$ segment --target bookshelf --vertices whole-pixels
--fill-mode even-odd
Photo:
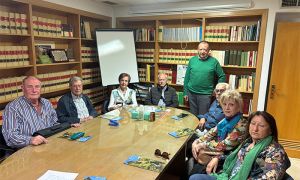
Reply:
[[[99,105],[108,92],[102,88],[98,88],[101,83],[101,79],[99,73],[95,68],[99,65],[96,50],[95,30],[98,28],[111,28],[112,18],[105,16],[84,11],[44,1],[36,0],[5,0],[0,2],[0,16],[6,18],[1,18],[0,40],[0,84],[1,88],[0,93],[0,110],[3,110],[6,104],[22,94],[20,86],[23,76],[32,75],[39,77],[42,81],[43,86],[42,91],[42,96],[48,98],[59,97],[68,91],[68,80],[70,76],[77,75],[84,79],[84,89],[93,96],[93,103]],[[37,50],[38,45],[40,47],[45,46],[54,49],[59,49],[68,50],[68,56],[73,58],[66,62],[41,63],[39,53]],[[88,31],[89,37],[82,33],[83,30],[81,26],[82,21],[86,22],[87,26],[83,29]]]
[[[154,49],[154,54],[151,62],[138,60],[141,52],[137,50],[138,66],[142,68],[146,67],[150,65],[154,67],[150,73],[154,77],[154,81],[146,79],[142,82],[157,83],[157,74],[162,71],[167,72],[171,78],[168,83],[175,88],[178,92],[183,92],[182,79],[182,72],[177,72],[178,65],[181,68],[188,64],[189,58],[197,54],[196,50],[200,40],[205,40],[209,41],[213,56],[217,56],[230,84],[241,92],[244,99],[246,108],[244,112],[247,116],[250,107],[253,111],[257,109],[258,94],[259,88],[264,45],[268,10],[264,9],[250,10],[226,12],[188,14],[128,17],[121,17],[116,19],[117,27],[121,28],[146,29],[155,29],[155,34],[154,41],[145,39],[136,42],[136,49],[150,49]],[[183,103],[179,107],[187,108]],[[216,55],[213,51],[218,51]],[[146,32],[146,38],[149,33]]]

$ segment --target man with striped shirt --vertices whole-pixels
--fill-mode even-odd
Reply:
[[[45,143],[47,143],[47,139],[39,135],[34,137],[31,135],[35,132],[39,130],[53,126],[57,121],[57,116],[55,111],[49,101],[45,99],[40,97],[41,87],[41,81],[35,77],[29,76],[24,78],[22,84],[22,88],[24,95],[16,99],[8,104],[5,109],[3,115],[3,123],[2,132],[5,140],[8,146],[15,148],[20,148],[24,147],[28,145],[39,145]]]

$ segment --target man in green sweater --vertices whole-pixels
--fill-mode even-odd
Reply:
[[[225,75],[222,68],[219,63],[218,60],[213,57],[209,56],[209,45],[207,41],[201,41],[198,46],[198,56],[195,56],[190,59],[184,80],[184,97],[186,101],[189,101],[190,108],[190,112],[195,115],[204,114],[208,111],[210,105],[212,92],[213,92],[215,83],[215,79],[217,77],[218,83],[225,82]]]

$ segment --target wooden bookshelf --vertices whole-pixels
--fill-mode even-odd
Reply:
[[[253,111],[257,109],[258,94],[260,83],[261,69],[263,57],[263,51],[265,40],[267,17],[268,10],[264,9],[259,9],[257,10],[231,11],[231,12],[203,13],[191,14],[169,15],[146,16],[132,17],[122,17],[116,19],[117,27],[122,28],[131,28],[135,29],[144,28],[155,28],[155,43],[145,42],[136,42],[136,48],[154,48],[154,71],[155,85],[158,81],[157,76],[160,66],[166,66],[173,70],[175,70],[178,64],[184,65],[188,63],[188,59],[196,53],[191,50],[196,50],[200,40],[200,33],[202,36],[202,40],[209,40],[211,50],[217,50],[222,51],[229,50],[252,51],[257,51],[256,64],[254,67],[242,66],[230,66],[226,65],[222,67],[226,74],[243,75],[251,75],[255,73],[254,87],[252,91],[240,91],[245,99],[253,99],[252,106]],[[217,39],[206,39],[209,32],[206,28],[226,26],[245,27],[254,28],[259,26],[259,35],[257,39],[247,39],[246,37],[243,39],[230,39],[218,41]],[[163,31],[168,28],[178,28],[196,29],[199,33],[199,40],[193,40],[195,37],[185,40],[178,35],[177,39],[173,37],[174,40],[164,40],[160,31]],[[161,62],[160,51],[165,49],[179,50],[190,55],[184,59],[171,62],[167,61]],[[169,83],[177,89],[183,91],[183,86]],[[138,66],[145,66],[146,63],[138,62]],[[172,58],[175,59],[174,53]]]
[[[30,62],[21,61],[7,60],[3,55],[0,59],[5,63],[0,63],[0,67],[1,71],[0,76],[0,84],[8,78],[31,75],[39,77],[42,74],[53,73],[57,73],[75,70],[77,75],[83,77],[82,69],[93,68],[97,67],[99,64],[85,65],[90,63],[83,62],[81,51],[82,47],[91,47],[96,48],[95,30],[99,28],[111,28],[112,18],[105,16],[76,9],[40,0],[5,0],[0,2],[0,12],[6,12],[18,18],[22,13],[26,18],[23,25],[27,27],[25,33],[15,30],[12,22],[6,22],[9,29],[4,33],[0,28],[0,52],[2,47],[9,49],[16,48],[18,53],[18,47],[26,46],[27,50],[26,57],[19,56],[22,58],[26,58]],[[36,45],[48,45],[57,49],[70,49],[73,54],[74,61],[46,64],[40,64],[37,62]],[[47,91],[42,91],[42,96],[48,97],[63,95],[68,89],[68,87],[62,87],[57,89],[53,88]],[[80,23],[81,19],[88,22],[91,38],[86,38],[81,36],[81,30]],[[7,103],[15,98],[9,97],[0,98],[0,109],[3,109]],[[41,25],[37,27],[35,23],[38,21]],[[18,24],[16,27],[24,28],[23,26]],[[6,64],[12,61],[15,63],[13,64]],[[19,85],[15,85],[15,88],[20,88]],[[66,27],[70,29],[63,29],[63,27]],[[69,78],[67,75],[65,79]]]

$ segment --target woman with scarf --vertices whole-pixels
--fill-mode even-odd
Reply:
[[[123,106],[124,105],[128,105],[137,106],[136,94],[134,90],[129,88],[128,87],[129,84],[131,79],[130,75],[126,73],[121,73],[119,76],[118,81],[119,79],[119,87],[116,89],[112,90],[108,107],[108,110],[112,110],[117,109]]]
[[[194,158],[190,159],[188,163],[188,175],[199,173],[205,173],[206,165],[210,166],[212,158],[216,156],[220,157],[220,160],[224,158],[223,154],[227,154],[234,149],[244,141],[247,136],[247,120],[243,118],[243,114],[241,113],[243,108],[243,103],[242,98],[239,92],[235,90],[227,90],[221,95],[220,99],[220,103],[224,113],[225,118],[218,123],[217,126],[211,129],[203,136],[193,142],[192,147],[192,153]]]
[[[213,158],[214,163],[210,164],[213,166],[207,169],[210,175],[204,174],[196,174],[190,177],[190,180],[226,180],[230,179],[235,180],[258,179],[282,179],[285,173],[286,169],[290,166],[290,162],[288,158],[286,153],[283,148],[278,142],[278,136],[276,122],[273,116],[266,112],[262,111],[257,111],[249,116],[249,131],[250,137],[245,140],[240,146],[227,157],[223,166],[223,169],[221,173],[217,174],[216,173],[210,174],[210,168],[214,173],[218,164],[218,157]]]

